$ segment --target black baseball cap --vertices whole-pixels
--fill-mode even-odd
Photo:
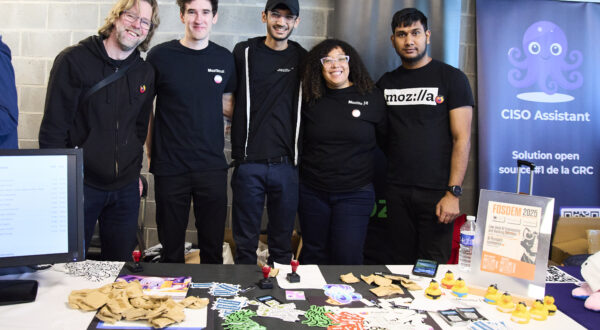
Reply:
[[[299,15],[299,5],[298,0],[268,0],[266,4],[265,11],[270,11],[277,7],[277,6],[282,5],[286,7],[290,10],[291,14],[297,16]]]

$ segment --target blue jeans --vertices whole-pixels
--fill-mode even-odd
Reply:
[[[260,234],[262,217],[266,196],[268,218],[267,235],[270,264],[274,261],[283,264],[289,264],[292,256],[291,245],[291,238],[295,221],[298,203],[298,170],[293,164],[285,163],[272,164],[268,163],[244,163],[236,166],[232,176],[231,185],[233,194],[232,207],[232,226],[233,236],[236,246],[235,263],[240,264],[256,264],[257,260],[256,251]]]
[[[118,190],[106,191],[84,185],[84,217],[85,243],[86,255],[97,221],[99,222],[99,226],[101,245],[101,257],[103,260],[126,261],[132,261],[132,253],[137,243],[136,233],[137,229],[140,200],[139,185],[138,180]]]
[[[301,256],[302,264],[323,264],[356,265],[363,263],[363,251],[370,214],[373,208],[375,197],[372,183],[356,191],[339,193],[333,193],[317,190],[300,183],[299,211],[300,223],[302,232],[303,246]]]

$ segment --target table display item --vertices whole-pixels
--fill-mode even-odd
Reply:
[[[555,314],[557,310],[557,306],[554,304],[555,300],[553,296],[547,295],[544,298],[544,305],[545,307],[548,311],[548,315],[551,316],[555,315]]]
[[[140,263],[141,256],[141,252],[138,250],[134,250],[132,253],[133,264],[129,263],[128,262],[127,267],[131,272],[135,273],[139,273],[143,271],[143,268]]]
[[[452,271],[448,270],[441,281],[441,285],[443,288],[450,289],[454,286],[455,282],[454,275]]]
[[[468,288],[465,283],[463,279],[459,277],[456,281],[455,285],[452,288],[452,294],[460,298],[466,297],[468,294]]]
[[[537,299],[532,305],[529,311],[530,314],[533,319],[538,321],[542,321],[546,320],[549,314],[548,310],[545,307],[542,301],[542,300]]]
[[[291,283],[296,283],[300,282],[300,276],[296,273],[297,267],[298,269],[299,264],[298,260],[291,260],[291,266],[292,272],[287,274],[286,279]]]
[[[529,312],[525,303],[523,302],[519,302],[516,307],[514,311],[511,314],[511,320],[514,322],[521,324],[525,324],[529,323],[531,316]]]
[[[515,308],[515,304],[514,304],[512,296],[507,292],[505,292],[500,298],[500,299],[497,304],[497,309],[501,312],[508,313],[512,312]]]
[[[432,260],[422,259],[418,259],[415,264],[412,271],[412,274],[419,276],[430,277],[432,278],[436,276],[437,271],[438,267],[438,263],[436,261]]]
[[[426,288],[424,293],[425,293],[426,298],[434,300],[436,300],[440,298],[442,293],[439,287],[439,285],[436,281],[432,279],[429,284],[428,288]]]
[[[258,283],[259,288],[264,289],[271,289],[273,288],[273,284],[269,276],[271,269],[272,268],[267,265],[266,265],[262,267],[263,279],[261,279]]]
[[[501,296],[500,292],[499,292],[496,284],[491,284],[487,289],[486,293],[484,297],[484,302],[485,302],[489,304],[496,305],[498,302]]]
[[[460,238],[459,261],[459,269],[463,271],[467,272],[471,270],[471,263],[473,251],[473,243],[475,236],[476,229],[475,216],[467,216],[466,222],[461,226],[460,231]]]

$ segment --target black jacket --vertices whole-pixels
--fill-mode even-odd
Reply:
[[[40,148],[73,148],[78,147],[84,149],[84,182],[93,187],[106,190],[116,190],[138,179],[142,165],[143,150],[154,94],[154,71],[151,65],[141,59],[139,51],[135,50],[128,58],[119,63],[108,57],[100,36],[93,36],[82,40],[79,44],[67,48],[56,57],[49,78],[44,115],[40,128],[39,139]],[[81,103],[84,95],[91,87],[123,66],[131,62],[131,66],[124,76],[93,94],[85,103]]]
[[[252,71],[251,62],[259,43],[264,42],[265,36],[249,39],[236,45],[233,52],[236,68],[236,73],[238,81],[235,96],[235,106],[232,121],[231,134],[232,154],[232,158],[238,160],[246,160],[247,156],[247,150],[249,141],[253,141],[253,143],[262,143],[253,138],[262,122],[253,122],[256,120],[260,121],[267,117],[264,113],[259,119],[250,116],[251,102],[252,97],[247,97],[251,90],[249,84],[252,80]],[[298,158],[298,145],[301,115],[300,117],[302,93],[300,82],[298,81],[298,89],[294,91],[294,109],[292,117],[294,130],[294,141],[293,150],[289,150],[294,160],[294,164],[297,164]],[[296,42],[289,40],[287,42],[297,48],[301,55],[301,59],[306,53],[306,50],[302,46]]]

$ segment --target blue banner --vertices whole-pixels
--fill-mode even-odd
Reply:
[[[598,96],[600,91],[600,45],[597,35],[600,30],[600,4],[543,0],[516,1],[510,0],[477,0],[478,115],[479,149],[479,180],[481,188],[512,192],[516,191],[517,171],[517,158],[535,163],[533,194],[556,198],[555,215],[568,216],[600,216],[600,109]],[[529,170],[521,175],[521,191],[528,191]]]

